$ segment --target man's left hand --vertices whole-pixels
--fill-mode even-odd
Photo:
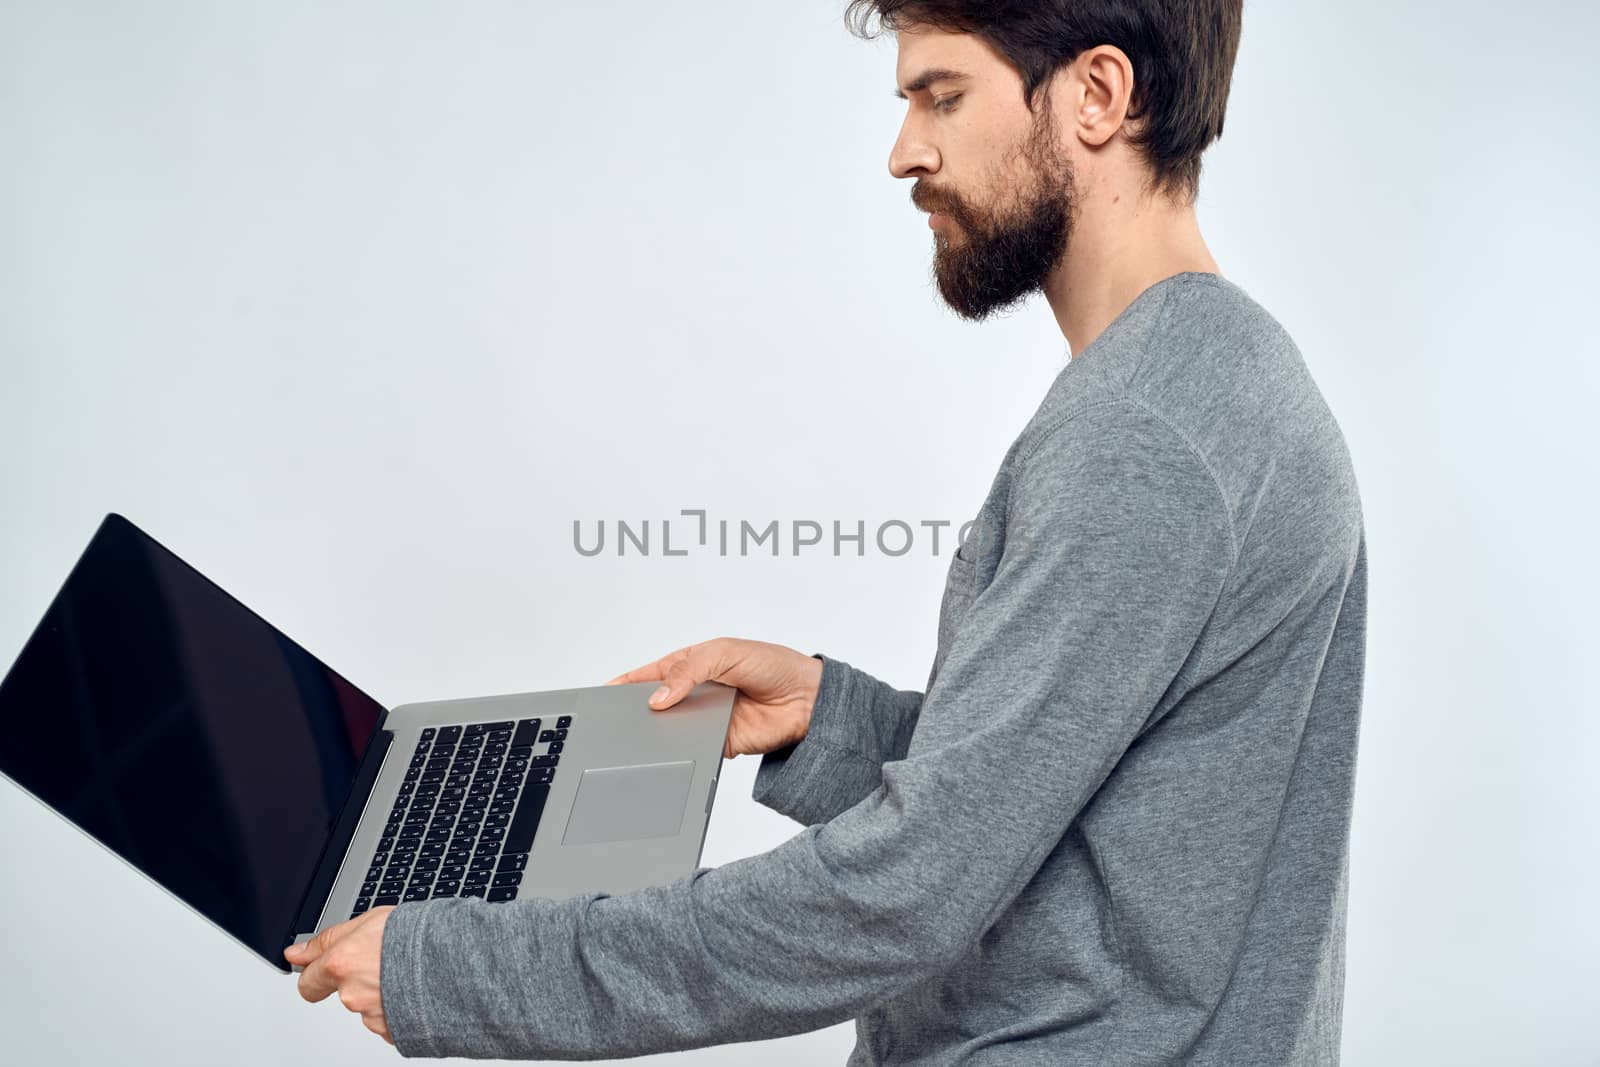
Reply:
[[[364,1025],[393,1045],[384,1015],[380,987],[380,968],[384,926],[393,906],[374,907],[355,919],[330,927],[303,944],[290,946],[284,949],[285,958],[293,965],[304,966],[298,985],[299,992],[306,1001],[319,1002],[337,990],[345,1008],[361,1015]]]

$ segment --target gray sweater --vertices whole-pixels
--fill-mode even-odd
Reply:
[[[762,760],[754,798],[805,825],[780,847],[641,892],[495,903],[449,899],[402,905],[388,919],[382,955],[382,1001],[402,1055],[561,1059],[620,1057],[793,1034],[855,1019],[858,1039],[848,1064],[1330,1064],[1338,1062],[1344,969],[1347,849],[1364,655],[1365,549],[1358,493],[1342,435],[1286,331],[1238,286],[1213,274],[1184,273],[1150,286],[1063,369],[1004,458],[968,539],[951,560],[926,692],[899,690],[827,655],[809,735]]]

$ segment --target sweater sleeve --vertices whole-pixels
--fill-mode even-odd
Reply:
[[[878,787],[829,821],[809,826],[773,850],[634,892],[499,903],[447,898],[401,905],[388,916],[380,985],[390,1032],[403,1056],[552,1059],[624,1057],[788,1035],[840,1023],[955,966],[1034,875],[1192,658],[1233,563],[1233,532],[1216,483],[1193,451],[1166,424],[1129,400],[1098,404],[1053,427],[1014,468],[1002,553],[991,579],[972,599],[927,695],[904,755],[882,763]]]
[[[809,826],[825,822],[858,803],[879,787],[883,763],[904,758],[920,711],[923,693],[897,689],[841,660],[814,653],[824,664],[807,734],[800,742],[763,755],[751,795],[758,802]]]

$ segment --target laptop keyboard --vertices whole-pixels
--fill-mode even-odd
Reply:
[[[572,718],[561,715],[552,729],[542,729],[539,718],[424,728],[367,871],[351,919],[374,907],[442,897],[478,897],[494,903],[515,899]]]

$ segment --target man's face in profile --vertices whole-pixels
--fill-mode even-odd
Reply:
[[[896,79],[907,99],[907,115],[889,161],[894,176],[917,178],[910,197],[918,208],[939,214],[934,221],[935,254],[931,272],[943,298],[963,319],[980,320],[1039,291],[1067,248],[1076,202],[1071,162],[1061,149],[1050,113],[1047,85],[1035,90],[1033,113],[1023,104],[1021,76],[990,45],[975,36],[907,26],[900,30]],[[922,81],[927,71],[952,71],[966,76]]]

